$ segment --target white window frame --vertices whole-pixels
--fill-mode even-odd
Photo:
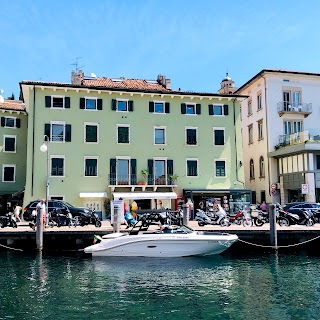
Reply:
[[[117,124],[116,127],[117,132],[116,133],[116,143],[119,145],[127,145],[131,144],[131,134],[130,125],[126,124]],[[127,143],[122,143],[118,142],[118,128],[120,127],[128,127],[129,129],[129,142]]]
[[[89,111],[98,111],[97,106],[97,102],[98,98],[94,97],[85,96],[84,99],[85,99],[85,103],[84,110]],[[95,109],[88,109],[87,106],[87,100],[95,100]]]
[[[199,178],[199,159],[197,158],[186,158],[185,166],[187,167],[185,167],[186,171],[186,177],[191,178]],[[189,176],[188,173],[188,161],[196,161],[197,163],[197,175],[195,176]]]
[[[50,165],[49,170],[49,174],[50,178],[60,178],[65,177],[66,167],[65,155],[50,155],[49,164]],[[63,163],[63,175],[54,175],[50,174],[52,173],[52,159],[55,158],[59,158],[64,160]]]
[[[212,105],[213,109],[213,116],[219,117],[223,117],[225,116],[224,113],[224,109],[223,105],[224,106],[223,104],[218,104],[216,103]],[[215,114],[214,109],[216,107],[221,107],[221,115],[217,114]]]
[[[192,102],[188,102],[184,103],[186,104],[186,115],[192,116],[197,115],[196,112],[196,103]],[[189,113],[187,112],[188,108],[188,104],[189,106],[193,106],[193,109],[194,113]]]
[[[84,122],[84,143],[89,144],[98,144],[99,142],[99,123],[95,122]],[[86,128],[87,124],[89,126],[96,126],[97,128],[97,141],[95,142],[90,142],[86,141]]]
[[[5,116],[4,115],[5,120],[5,124],[3,128],[15,129],[17,128],[16,123],[17,117]],[[14,121],[14,126],[12,127],[6,125],[7,121],[7,119],[13,119]]]
[[[265,178],[265,164],[264,157],[262,156],[260,156],[259,161],[259,177],[261,178]]]
[[[252,144],[253,142],[253,125],[251,124],[249,125],[248,126],[248,144]]]
[[[264,137],[263,136],[263,120],[261,119],[257,121],[258,129],[258,138],[259,142],[261,139],[262,141]]]
[[[213,146],[218,147],[225,147],[226,138],[225,134],[226,132],[225,127],[213,127],[213,132],[212,130],[213,138]],[[215,142],[215,131],[218,130],[224,131],[224,140],[223,145],[216,145]]]
[[[252,100],[250,97],[248,100],[248,112],[247,116],[251,116],[252,114]]]
[[[65,201],[65,195],[49,195],[49,199],[47,200],[56,200],[56,197],[62,198],[61,202],[62,201]]]
[[[98,178],[99,174],[99,157],[97,156],[85,156],[84,159],[84,169],[83,174],[85,178]],[[93,159],[97,160],[97,174],[94,176],[87,176],[86,173],[86,160],[91,160],[89,159]]]
[[[51,121],[50,124],[50,143],[63,143],[65,142],[66,130],[66,122],[64,121]],[[63,125],[63,138],[60,142],[60,140],[57,141],[52,139],[53,135],[53,130],[52,126],[54,125]]]
[[[17,136],[15,135],[3,135],[3,150],[1,150],[5,153],[16,153],[17,147]],[[6,138],[13,138],[15,139],[14,146],[14,151],[6,151],[5,148],[5,142]]]
[[[262,94],[260,91],[257,95],[257,111],[263,110],[262,109]]]
[[[129,156],[117,156],[116,159],[116,179],[118,184],[119,178],[120,177],[122,176],[118,174],[118,161],[125,160],[123,161],[128,161],[128,181],[130,181],[131,175],[131,157]],[[130,185],[130,182],[129,183]]]
[[[198,146],[198,127],[189,126],[185,126],[185,145],[189,147],[192,146],[190,147],[194,147]],[[187,141],[187,129],[192,129],[196,130],[196,144],[188,144]]]
[[[168,178],[168,174],[167,172],[168,168],[168,164],[167,162],[168,158],[166,157],[154,157],[153,160],[153,175],[154,183],[158,177],[155,176],[156,172],[155,173],[156,169],[155,162],[158,161],[164,161],[164,174],[166,182]]]
[[[214,177],[218,179],[220,179],[218,178],[224,179],[228,177],[227,172],[227,159],[223,158],[218,158],[220,159],[214,159]],[[217,176],[216,173],[216,162],[218,162],[219,161],[223,161],[225,164],[225,175],[223,176]]]
[[[7,183],[15,183],[16,181],[16,165],[14,164],[2,164],[2,182]],[[7,167],[12,167],[14,168],[14,172],[13,181],[4,181],[4,169]]]
[[[157,114],[165,114],[165,102],[163,101],[155,101],[157,100],[153,101],[154,105],[154,112],[152,113]],[[155,105],[158,104],[162,104],[163,108],[163,111],[161,112],[155,112],[155,108],[156,110]]]
[[[129,112],[129,99],[116,99],[116,112]],[[121,102],[126,102],[126,110],[118,110],[118,103]]]
[[[59,95],[51,95],[51,103],[50,108],[53,109],[65,109],[65,96]],[[63,100],[63,107],[53,107],[53,98],[62,98]]]
[[[155,142],[152,144],[157,145],[165,145],[167,144],[166,133],[166,126],[154,126],[154,138],[153,142]],[[156,130],[163,130],[164,132],[164,143],[156,143],[155,138],[156,140],[156,134],[155,136]]]

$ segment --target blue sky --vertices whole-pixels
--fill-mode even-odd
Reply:
[[[320,72],[318,18],[320,10],[320,1],[304,1],[271,0],[267,1],[239,0],[220,1],[212,0],[182,1],[124,0],[57,0],[53,1],[33,0],[0,0],[0,32],[1,38],[0,61],[0,86],[4,91],[5,98],[14,92],[16,99],[19,95],[19,82],[23,80],[33,80],[70,82],[71,70],[76,67],[71,64],[77,61],[88,76],[93,71],[97,76],[145,79],[156,79],[158,74],[163,74],[170,78],[173,89],[190,90],[204,92],[217,92],[227,71],[235,82],[235,86],[239,87],[261,70],[267,68],[274,68],[313,72]]]

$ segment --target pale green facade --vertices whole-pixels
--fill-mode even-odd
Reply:
[[[88,205],[89,200],[105,201],[105,197],[112,199],[114,192],[139,192],[143,191],[162,192],[173,192],[182,197],[184,189],[230,189],[243,188],[242,145],[241,133],[240,104],[239,100],[242,96],[178,92],[161,93],[136,90],[118,90],[47,83],[28,82],[23,81],[21,87],[28,114],[28,120],[26,180],[24,204],[35,199],[46,198],[47,154],[40,151],[46,133],[44,125],[56,122],[64,125],[65,134],[71,129],[71,142],[48,142],[51,172],[51,158],[63,159],[63,175],[49,176],[49,197],[60,197],[74,205],[81,206]],[[153,180],[146,186],[138,185],[141,170],[148,169],[148,160],[166,160],[173,164],[173,173],[179,176],[173,187],[168,181],[158,186]],[[136,180],[128,185],[122,185],[116,180],[113,185],[109,180],[112,169],[112,159],[118,160],[122,158],[135,160]],[[112,100],[133,101],[133,111],[120,111],[112,110]],[[79,108],[81,98],[102,99],[96,102],[101,110],[88,110]],[[93,125],[98,127],[98,142],[85,142],[86,125]],[[85,159],[97,159],[97,176],[85,176]],[[150,112],[150,102],[162,102],[170,104],[168,113],[160,113]],[[118,144],[118,126],[129,126],[129,143]],[[64,106],[60,108],[46,107],[46,97],[63,97]],[[182,104],[201,105],[199,114],[182,114]],[[210,105],[226,106],[226,115],[209,115]],[[215,177],[215,161],[225,161],[225,176]],[[164,129],[165,144],[155,144],[154,129]],[[186,129],[193,129],[196,133],[196,145],[188,145],[186,141]],[[214,130],[224,130],[224,145],[214,145]],[[187,164],[189,160],[197,162],[197,176],[187,176]],[[80,197],[80,193],[106,193],[90,199]]]

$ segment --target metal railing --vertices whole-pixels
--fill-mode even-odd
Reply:
[[[293,145],[310,142],[320,142],[320,133],[318,134],[311,134],[307,129],[306,131],[294,133],[292,134],[280,135],[279,138],[279,144],[275,146],[275,149],[280,149],[278,148],[283,147]]]
[[[130,175],[125,175],[109,174],[108,178],[109,182],[109,185],[114,185],[119,186],[121,185],[128,186],[145,184],[148,185],[161,185],[165,186],[172,185],[176,185],[176,180],[171,178],[170,176],[162,176],[156,177],[153,175],[149,174],[146,180],[138,180],[137,175],[134,174]]]
[[[283,101],[277,103],[277,111],[280,112],[288,112],[307,113],[311,113],[312,111],[312,103],[301,103],[293,102]]]

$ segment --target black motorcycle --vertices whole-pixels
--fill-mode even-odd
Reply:
[[[280,226],[300,225],[313,226],[315,223],[314,217],[312,212],[307,210],[301,210],[297,212],[299,213],[292,213],[284,211],[281,205],[277,204],[276,206],[277,214],[277,221]]]
[[[8,226],[9,227],[17,228],[17,224],[14,216],[12,212],[10,212],[4,215],[5,216],[0,216],[0,227],[3,228]]]
[[[269,223],[269,213],[258,209],[254,209],[253,211],[252,209],[251,215],[255,225],[259,227],[264,225],[265,223]]]
[[[97,227],[101,227],[102,225],[100,220],[98,216],[95,211],[96,210],[93,210],[89,213],[84,213],[86,212],[81,213],[79,217],[78,218],[78,224],[81,226],[83,226],[91,224],[95,225]]]

